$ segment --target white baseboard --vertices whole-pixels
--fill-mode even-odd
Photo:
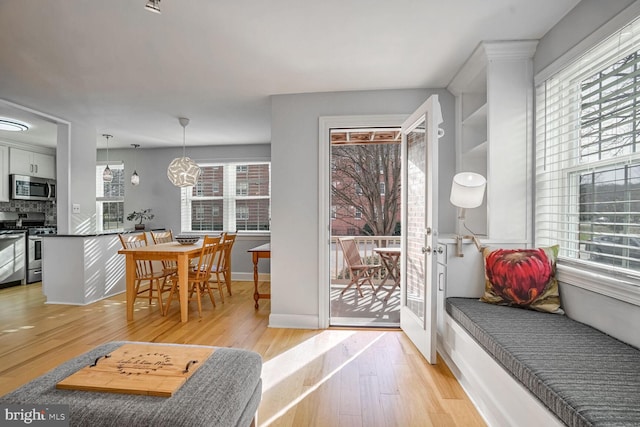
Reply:
[[[249,281],[253,282],[254,278],[253,273],[237,272],[232,272],[231,276],[233,281]],[[259,273],[258,278],[259,281],[265,281],[270,282],[270,273]]]
[[[305,315],[270,314],[269,319],[269,327],[276,328],[305,329],[319,329],[319,316]]]

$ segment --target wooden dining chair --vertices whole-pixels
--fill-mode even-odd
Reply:
[[[218,253],[215,265],[212,269],[212,275],[211,280],[216,282],[216,285],[221,294],[221,299],[224,303],[224,297],[222,291],[222,284],[226,286],[228,294],[231,296],[231,255],[233,247],[237,234],[235,233],[230,234],[225,232],[221,237],[221,247]]]
[[[342,249],[345,262],[349,271],[350,277],[350,281],[346,287],[342,290],[341,295],[350,287],[354,285],[361,296],[363,296],[362,292],[360,288],[362,284],[369,283],[375,294],[375,288],[372,282],[372,278],[375,273],[379,272],[382,266],[381,264],[365,264],[361,257],[357,243],[353,237],[349,237],[345,238],[338,238],[338,241]]]
[[[167,278],[175,274],[164,270],[160,271],[154,270],[151,260],[136,260],[136,266],[135,289],[136,300],[139,295],[147,294],[149,305],[153,299],[157,299],[162,314],[164,315],[165,311],[162,299],[162,294],[171,290],[167,285]],[[119,238],[124,249],[129,249],[143,247],[148,245],[146,233],[142,232],[137,234],[119,234]]]
[[[213,293],[209,283],[211,276],[211,269],[215,263],[216,255],[220,248],[221,237],[213,237],[205,236],[202,247],[197,259],[197,263],[191,267],[188,274],[189,300],[196,300],[198,308],[199,315],[202,316],[201,294],[207,292],[214,308],[216,305]],[[174,280],[171,287],[167,301],[165,311],[165,316],[168,311],[171,301],[178,290],[178,281]]]
[[[168,230],[169,231],[151,231],[151,235],[155,245],[156,244],[169,243],[174,241],[172,231]],[[163,270],[168,273],[177,274],[177,260],[163,260],[162,262]]]

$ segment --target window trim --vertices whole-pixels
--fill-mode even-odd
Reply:
[[[640,306],[640,288],[638,281],[640,274],[632,270],[610,266],[576,258],[560,256],[557,264],[558,278],[561,282],[615,299]],[[576,61],[590,50],[595,48],[610,37],[615,35],[637,20],[640,15],[640,6],[637,2],[624,10],[605,25],[584,40],[564,55],[536,74],[534,81],[536,92],[538,87]],[[572,175],[578,174],[591,168],[601,169],[606,166],[614,166],[618,164],[631,162],[638,158],[639,154],[635,153],[612,159],[598,161],[588,165],[578,165],[561,169],[560,174],[565,181],[571,179]],[[570,195],[566,194],[562,197],[569,202]],[[537,179],[537,171],[534,171],[534,179]],[[570,212],[571,206],[567,206],[566,212]],[[569,188],[568,183],[563,185],[565,189]],[[634,49],[639,52],[640,44]],[[567,233],[573,233],[570,229]]]
[[[596,268],[591,264],[586,266],[578,260],[563,258],[559,258],[557,265],[557,278],[561,282],[625,302],[640,306],[640,287],[634,284],[638,280],[635,278],[622,274],[610,275],[606,268]]]

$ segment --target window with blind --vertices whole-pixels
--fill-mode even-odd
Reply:
[[[181,224],[183,232],[210,232],[231,231],[264,232],[270,230],[270,214],[271,210],[270,199],[271,191],[270,162],[240,163],[233,163],[200,163],[201,174],[195,187],[182,188]]]
[[[120,230],[124,229],[124,195],[125,181],[124,164],[121,162],[110,162],[109,165],[113,175],[113,180],[108,183],[103,181],[103,172],[107,163],[100,163],[96,165],[96,215],[97,232]]]
[[[560,256],[587,267],[624,275],[640,274],[640,24],[637,20],[587,53],[582,57],[536,87],[536,241],[538,245],[560,244]]]

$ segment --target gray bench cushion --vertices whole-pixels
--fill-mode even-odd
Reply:
[[[560,419],[569,426],[640,426],[640,350],[617,340],[593,328],[564,316],[484,303],[476,299],[460,298],[447,298],[446,311],[498,362],[517,380],[527,388]]]
[[[262,358],[256,353],[240,349],[218,348],[211,356],[177,392],[169,398],[146,396],[56,389],[55,384],[72,373],[92,363],[98,356],[105,355],[126,342],[114,342],[102,345],[87,353],[69,361],[1,398],[0,404],[70,404],[70,426],[77,426],[230,426],[250,426],[261,399],[262,384],[261,380]]]

